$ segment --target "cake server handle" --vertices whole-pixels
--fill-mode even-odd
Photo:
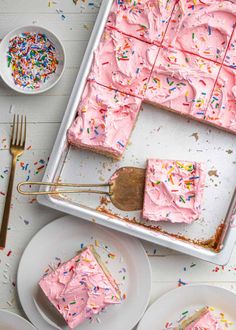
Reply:
[[[25,195],[54,195],[62,193],[87,193],[102,194],[110,196],[112,195],[111,190],[112,183],[96,184],[83,184],[61,183],[57,183],[41,182],[26,181],[19,183],[17,186],[17,190],[20,194]],[[57,188],[58,187],[66,187],[81,188],[79,189],[62,189],[54,190],[34,191],[24,190],[21,188],[26,186],[38,186],[53,187]],[[109,187],[109,191],[101,190],[96,190],[90,189],[91,188],[96,188],[98,187]],[[80,189],[82,188],[89,188],[89,189]]]

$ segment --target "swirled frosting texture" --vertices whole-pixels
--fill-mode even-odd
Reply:
[[[147,164],[143,211],[143,217],[148,220],[155,221],[168,221],[188,224],[199,218],[205,180],[205,173],[203,169],[203,165],[200,163],[184,161],[150,159]]]
[[[148,81],[159,50],[157,46],[148,44],[144,42],[128,36],[114,30],[107,28],[104,32],[99,45],[95,52],[94,59],[89,78],[107,87],[113,88],[123,92],[143,98],[146,90]]]
[[[170,48],[161,48],[150,79],[145,97],[146,101],[156,104],[161,105],[179,113],[189,115],[199,119],[203,119],[213,90],[216,79],[220,69],[220,65],[212,62],[203,58]]]
[[[233,1],[211,0],[179,0],[174,9],[164,40],[165,45],[171,45],[175,47],[175,43],[178,42],[182,49],[215,61],[222,63],[230,38],[234,28],[236,15],[236,5]]]
[[[93,254],[90,247],[87,247],[77,256],[60,266],[53,272],[45,276],[40,280],[39,285],[49,300],[63,316],[68,326],[72,329],[99,312],[108,305],[119,303],[120,299],[119,292],[105,274]]]
[[[236,86],[235,81],[236,59],[236,0],[118,0],[113,3],[110,15],[99,44],[94,53],[94,59],[88,79],[94,83],[88,82],[78,109],[78,115],[68,132],[68,141],[73,145],[103,153],[116,159],[121,158],[131,132],[135,124],[136,119],[142,100],[232,132],[236,134]]]
[[[236,69],[236,29],[235,29],[230,42],[228,47],[224,61],[224,63],[225,65],[230,67]]]
[[[122,32],[145,41],[151,42],[159,44],[162,42],[173,9],[175,4],[175,0],[159,0],[161,1],[153,0],[115,0],[109,16],[107,25],[112,27]]]
[[[185,330],[202,330],[206,329],[213,330],[223,330],[223,327],[220,325],[219,320],[219,319],[214,316],[212,312],[208,310],[208,311],[197,320],[193,322],[184,329]]]
[[[206,116],[206,120],[212,124],[222,127],[232,132],[236,133],[236,70],[232,68],[225,66],[221,68],[219,76],[216,82],[209,106],[207,110]]]
[[[124,94],[119,92],[99,85],[92,81],[88,81],[79,104],[77,116],[69,130],[67,135],[69,143],[79,147],[86,148],[106,154],[112,157],[119,158],[123,155],[124,151],[133,128],[141,105],[141,100],[138,98]]]

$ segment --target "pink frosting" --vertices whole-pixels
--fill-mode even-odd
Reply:
[[[197,320],[196,321],[191,323],[190,325],[185,328],[185,330],[205,330],[203,329],[210,330],[223,330],[223,327],[219,324],[219,320],[214,316],[212,312],[208,311],[206,313]]]
[[[151,0],[116,0],[113,4],[109,19],[97,49],[94,53],[94,59],[89,76],[89,80],[94,82],[88,82],[78,108],[78,115],[68,132],[68,141],[76,146],[87,148],[118,158],[122,156],[135,123],[141,104],[142,100],[164,107],[176,112],[214,125],[234,133],[236,132],[236,107],[235,103],[236,89],[234,68],[236,68],[236,30],[234,26],[236,21],[236,2],[232,0],[165,0],[161,1]]]
[[[88,80],[78,108],[78,115],[68,131],[68,142],[76,146],[89,148],[98,151],[107,153],[116,158],[120,158],[123,154],[138,114],[141,103],[141,99],[121,93],[107,88]]]
[[[190,223],[199,218],[201,201],[202,201],[205,179],[205,174],[202,164],[194,162],[170,160],[160,160],[152,159],[148,161],[146,173],[145,191],[144,195],[143,216],[145,219],[153,221],[165,221]]]
[[[176,40],[183,49],[210,59],[222,62],[235,24],[236,4],[230,1],[214,0],[179,0],[176,5],[166,33],[164,41],[165,45],[170,45],[175,46]]]
[[[207,110],[206,116],[206,120],[211,123],[218,126],[223,127],[232,132],[236,132],[236,70],[226,66],[222,67],[218,78],[216,82],[214,90],[212,95],[210,104]]]
[[[167,107],[175,111],[193,116],[199,119],[203,119],[213,90],[214,84],[220,69],[220,65],[209,61],[203,58],[170,48],[163,48],[160,51],[148,85],[145,97],[146,101]]]
[[[79,324],[83,322],[87,319],[98,313],[109,304],[115,304],[120,302],[120,297],[118,292],[104,273],[100,265],[99,265],[90,248],[87,248],[74,258],[58,267],[55,271],[45,276],[40,280],[39,284],[45,294],[49,300],[63,316],[69,327],[73,329]]]
[[[175,2],[174,0],[164,0],[160,1],[154,0],[125,0],[121,1],[115,0],[109,17],[107,25],[108,25],[122,32],[140,39],[145,41],[152,42],[159,44],[161,43],[169,21]]]
[[[236,29],[235,29],[228,47],[224,61],[224,64],[231,67],[236,69]]]
[[[107,28],[104,32],[97,50],[95,51],[94,62],[90,73],[89,78],[107,87],[111,87],[120,91],[142,98],[145,92],[152,68],[154,64],[159,49],[157,46],[148,44],[144,42],[131,37],[129,37],[115,30]]]

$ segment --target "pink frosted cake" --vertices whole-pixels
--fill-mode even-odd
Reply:
[[[203,165],[200,163],[184,161],[152,159],[148,161],[146,172],[146,176],[143,209],[143,217],[148,220],[155,221],[169,221],[179,223],[183,222],[188,224],[199,218],[202,199],[205,181],[205,173],[203,169]]]
[[[131,133],[135,124],[136,120],[141,104],[141,99],[121,93],[99,85],[92,81],[88,81],[79,104],[77,117],[68,131],[68,142],[78,147],[92,150],[112,157],[118,159],[123,155]]]
[[[233,34],[227,50],[226,55],[224,60],[224,64],[227,66],[229,66],[236,69],[236,29],[234,29],[234,33]]]
[[[223,328],[220,324],[220,322],[219,318],[215,317],[208,307],[205,307],[183,322],[181,326],[178,327],[174,330],[223,330]]]
[[[110,156],[119,160],[123,154],[137,117],[142,101],[150,103],[160,107],[223,129],[236,134],[236,90],[235,85],[236,55],[236,1],[230,0],[114,0],[108,21],[98,46],[94,53],[94,58],[86,87],[78,108],[78,114],[68,133],[68,142],[78,147],[84,148]]]
[[[226,66],[222,67],[218,78],[216,82],[209,106],[206,115],[206,120],[210,123],[226,129],[232,132],[236,133],[236,69],[231,68]]]
[[[76,257],[61,265],[54,271],[46,275],[40,280],[39,285],[51,303],[63,317],[70,328],[72,329],[86,320],[91,318],[103,310],[106,306],[116,304],[121,301],[119,288],[110,274],[103,264],[100,258],[97,254],[93,246],[91,245],[82,250]]]
[[[151,43],[153,42],[159,44],[162,42],[168,23],[172,13],[173,8],[175,4],[175,0],[164,0],[160,1],[154,0],[115,0],[109,17],[107,25],[108,25],[120,31],[129,35]]]
[[[196,117],[198,119],[204,118],[207,106],[209,102],[214,86],[214,84],[220,69],[220,65],[194,55],[193,55],[169,48],[161,48],[150,79],[145,97],[146,101],[156,104],[180,113]]]
[[[123,92],[143,98],[151,72],[153,66],[159,49],[157,46],[148,44],[144,42],[125,35],[115,30],[107,28],[104,32],[98,48],[95,52],[93,65],[90,73],[89,78],[94,80],[104,86],[113,88]]]
[[[182,49],[201,56],[222,63],[235,24],[236,10],[236,5],[233,1],[227,0],[179,0],[176,4],[166,33],[164,39],[164,43],[166,46],[171,45],[176,48],[176,42],[180,45]]]

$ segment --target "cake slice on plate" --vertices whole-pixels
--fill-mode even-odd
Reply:
[[[200,214],[201,205],[205,181],[205,172],[203,168],[203,164],[192,161],[162,160],[157,159],[149,159],[147,165],[145,187],[144,197],[143,216],[146,219],[152,221],[169,221],[177,223],[185,223],[189,224],[198,219]]]
[[[210,307],[204,307],[186,320],[178,327],[174,330],[222,330],[223,328],[221,327],[219,319],[215,317],[209,308]]]
[[[63,317],[70,328],[72,329],[86,320],[91,318],[103,310],[106,306],[116,304],[121,302],[121,295],[118,286],[92,245],[89,246],[80,251],[78,255],[70,260],[61,265],[54,271],[46,275],[40,280],[39,285],[51,303]]]

